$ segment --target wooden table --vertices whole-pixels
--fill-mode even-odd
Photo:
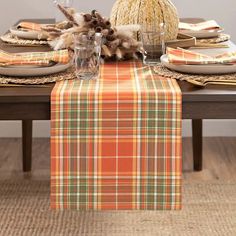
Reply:
[[[218,86],[210,86],[206,88],[199,88],[185,82],[179,82],[180,87],[183,95],[183,119],[192,119],[193,143],[193,148],[194,170],[197,171],[202,171],[202,119],[236,119],[236,87]],[[50,120],[50,94],[55,84],[52,84],[47,87],[39,87],[35,88],[31,87],[0,87],[0,120],[22,120],[22,134],[23,164],[23,171],[27,172],[31,170],[32,142],[32,120]],[[0,42],[0,48],[10,52],[15,52],[24,51],[27,49],[22,47],[15,48],[4,45]],[[37,51],[39,48],[27,48],[28,51]],[[41,52],[43,50],[49,50],[46,48],[40,48]],[[50,20],[44,20],[48,22]]]

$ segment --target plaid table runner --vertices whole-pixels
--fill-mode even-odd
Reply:
[[[181,104],[182,100],[180,88],[175,80],[163,78],[153,74],[149,67],[143,67],[141,62],[132,61],[106,64],[101,67],[101,77],[95,81],[85,81],[75,80],[58,82],[52,92],[51,99],[51,208],[55,209],[102,210],[148,210],[181,209],[181,204],[182,150],[181,138]]]

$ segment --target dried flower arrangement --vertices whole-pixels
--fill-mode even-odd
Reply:
[[[113,27],[108,19],[104,17],[95,10],[94,10],[89,14],[81,13],[77,13],[75,9],[71,8],[64,8],[62,5],[58,4],[57,5],[60,11],[64,14],[68,21],[63,22],[53,25],[48,25],[42,28],[46,33],[47,31],[50,46],[56,50],[68,48],[73,50],[74,45],[73,40],[73,33],[90,34],[101,33],[103,36],[102,50],[102,54],[105,58],[109,58],[115,55],[118,59],[122,59],[128,57],[136,57],[136,52],[140,50],[141,46],[139,42],[134,38],[134,33],[137,33],[140,29],[140,25],[129,25],[119,26]]]

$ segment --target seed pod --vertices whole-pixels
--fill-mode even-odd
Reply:
[[[105,24],[108,29],[109,27],[110,29],[111,25],[110,21],[106,20],[108,21],[105,21]]]
[[[117,48],[115,53],[118,60],[121,60],[123,57],[123,51],[122,53],[121,49]]]
[[[85,14],[83,15],[85,22],[90,22],[92,19],[92,15],[88,14]]]
[[[106,38],[108,41],[111,41],[115,40],[115,39],[114,35],[107,35]]]
[[[103,17],[96,11],[94,14],[96,18],[100,21],[104,21]]]
[[[95,14],[97,11],[98,10],[92,10],[91,15],[94,17],[96,17]]]
[[[113,56],[112,55],[111,51],[109,49],[106,45],[102,45],[102,51],[104,55],[104,56],[109,57]]]
[[[114,35],[115,34],[115,30],[111,28],[109,31],[109,35]]]
[[[96,27],[95,32],[100,33],[102,32],[102,27]]]
[[[89,26],[94,27],[96,27],[98,25],[98,21],[95,19],[93,19],[89,24]]]

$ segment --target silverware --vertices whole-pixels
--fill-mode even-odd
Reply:
[[[215,81],[211,80],[213,81],[207,81],[203,82],[203,83],[192,79],[188,79],[187,81],[197,86],[204,87],[211,84],[212,85],[229,85],[236,86],[236,79],[235,81],[233,80],[227,80]]]
[[[230,47],[226,44],[214,44],[202,43],[198,43],[194,46],[190,48],[194,48],[201,49],[216,48],[228,48]]]

